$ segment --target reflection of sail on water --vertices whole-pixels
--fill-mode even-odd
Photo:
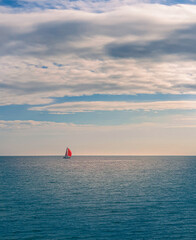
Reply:
[[[67,147],[66,150],[64,158],[68,159],[71,158],[72,154],[71,150]]]

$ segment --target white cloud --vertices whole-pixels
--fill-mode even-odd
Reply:
[[[77,125],[70,123],[60,123],[44,121],[25,120],[9,120],[11,121],[0,120],[0,128],[9,130],[10,129],[21,129],[23,130],[28,128],[32,129],[33,128],[40,129],[40,128],[44,129],[51,128],[69,128],[82,127],[86,127],[86,125]]]
[[[117,8],[124,6],[131,6],[137,4],[147,3],[168,4],[170,5],[175,3],[175,2],[168,0],[98,0],[100,1],[92,0],[73,0],[75,1],[69,0],[38,0],[40,1],[34,0],[16,0],[19,5],[17,11],[21,10],[26,11],[35,11],[41,8],[42,9],[46,9],[50,8],[55,9],[53,8],[60,9],[77,9],[85,11],[94,12],[105,12],[114,10]],[[196,2],[195,0],[187,0],[185,4],[192,4]]]
[[[22,8],[24,12],[25,11],[34,11],[40,8],[42,9],[46,9],[50,8],[55,9],[53,8],[60,9],[77,9],[92,12],[103,12],[110,11],[123,6],[129,6],[134,4],[147,3],[161,3],[161,2],[165,3],[167,1],[163,0],[98,0],[100,1],[92,0],[74,0],[76,1],[68,0],[38,0],[40,1],[34,0],[18,0],[17,2],[20,6],[18,10]]]
[[[84,11],[68,10],[49,10],[26,13],[1,13],[0,18],[1,38],[0,42],[1,48],[0,70],[1,74],[0,83],[0,105],[17,104],[40,104],[51,103],[53,97],[73,96],[97,94],[109,94],[164,93],[178,94],[182,93],[191,94],[196,94],[195,44],[196,26],[196,7],[187,5],[165,6],[158,4],[137,4],[132,6],[118,8],[101,14]]]
[[[40,107],[32,107],[28,110],[44,111],[48,111],[49,113],[60,114],[65,114],[79,112],[103,111],[112,111],[116,110],[118,111],[125,110],[123,111],[136,110],[159,110],[157,111],[164,110],[172,110],[176,109],[181,110],[196,110],[196,101],[168,101],[146,102],[139,102],[111,101],[112,102],[106,101],[93,101],[89,102],[67,102],[58,104],[54,104]]]

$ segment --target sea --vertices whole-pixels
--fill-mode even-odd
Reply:
[[[0,240],[95,240],[151,240],[155,239],[172,240],[196,240],[196,156],[75,156],[67,160],[60,156],[13,157],[0,157]]]

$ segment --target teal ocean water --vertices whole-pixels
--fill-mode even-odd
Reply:
[[[135,240],[169,239],[174,240],[187,239],[196,240],[196,157],[171,157],[167,156],[139,157],[124,157],[118,156],[74,157],[70,160],[66,160],[59,157],[0,157],[0,240],[37,240],[42,239],[63,240],[76,239],[85,240],[89,239],[96,240],[122,240],[131,239]]]

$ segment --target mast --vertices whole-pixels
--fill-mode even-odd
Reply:
[[[68,148],[66,148],[65,156],[68,156]]]

